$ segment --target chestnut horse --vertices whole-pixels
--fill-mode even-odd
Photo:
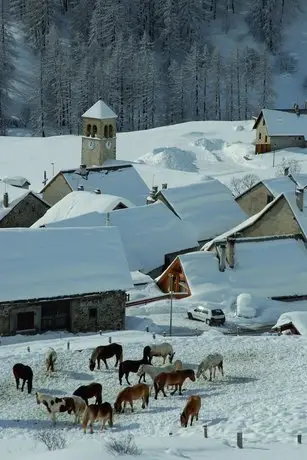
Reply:
[[[176,393],[179,387],[179,395],[182,395],[182,386],[184,382],[188,377],[193,383],[196,379],[194,370],[190,369],[186,369],[180,370],[174,372],[170,372],[166,373],[164,372],[155,377],[154,381],[155,395],[155,399],[157,399],[158,394],[161,390],[165,398],[166,396],[164,388],[168,385],[174,385],[175,389],[170,394],[172,395]]]
[[[115,354],[116,360],[115,367],[117,367],[118,363],[123,361],[123,349],[121,345],[116,343],[112,343],[104,346],[99,346],[95,348],[93,352],[89,361],[89,368],[92,372],[95,368],[95,363],[97,360],[97,368],[100,369],[100,363],[101,359],[104,363],[107,370],[109,368],[106,360],[113,357]]]
[[[23,392],[26,381],[27,383],[28,393],[30,394],[32,390],[33,374],[33,372],[30,366],[25,365],[21,363],[16,363],[13,367],[13,372],[16,383],[16,387],[18,391],[20,379],[23,380],[21,391]]]
[[[149,386],[143,383],[139,383],[134,386],[127,387],[119,393],[115,402],[114,407],[116,413],[125,413],[126,404],[129,403],[131,408],[131,412],[135,411],[134,410],[133,405],[133,401],[140,399],[142,399],[142,407],[143,409],[148,406],[149,400],[149,392],[150,394]],[[121,407],[123,402],[123,408]]]
[[[180,422],[182,427],[187,427],[189,420],[189,419],[191,415],[191,419],[190,426],[192,426],[193,420],[195,416],[197,421],[198,421],[199,412],[201,407],[201,400],[200,396],[196,395],[191,395],[188,399],[187,403],[180,417]]]
[[[102,386],[100,383],[92,382],[91,384],[87,385],[83,385],[78,388],[74,391],[73,395],[74,395],[81,397],[85,402],[87,406],[88,404],[88,399],[93,398],[91,397],[96,397],[96,401],[95,404],[101,404],[102,402]]]
[[[90,433],[93,433],[93,423],[97,420],[102,420],[101,427],[102,431],[105,427],[107,421],[110,427],[113,427],[113,409],[110,403],[106,402],[100,404],[95,404],[97,405],[92,404],[87,407],[84,412],[82,422],[82,427],[85,434],[87,427],[89,423]]]

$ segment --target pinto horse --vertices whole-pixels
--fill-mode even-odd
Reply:
[[[30,366],[25,365],[21,363],[16,363],[13,367],[13,372],[16,383],[16,387],[18,391],[20,379],[23,380],[22,386],[21,387],[21,391],[23,392],[26,381],[27,383],[28,393],[30,394],[32,390],[33,374],[33,372]]]
[[[183,369],[185,370],[180,370],[173,372],[166,373],[164,372],[155,377],[154,381],[155,395],[155,399],[157,399],[158,394],[161,390],[165,398],[167,396],[164,389],[168,385],[174,385],[175,389],[170,393],[172,395],[176,393],[179,387],[179,395],[182,395],[182,386],[184,382],[188,377],[193,382],[196,380],[194,370],[190,369]]]
[[[149,400],[149,392],[150,394],[149,386],[143,383],[139,383],[134,386],[127,387],[119,393],[115,402],[114,407],[116,413],[124,413],[126,408],[126,404],[129,403],[131,408],[131,412],[134,412],[133,401],[137,400],[142,399],[142,407],[143,409],[148,406]],[[121,407],[123,402],[123,408]]]
[[[108,365],[106,360],[115,356],[116,360],[115,367],[117,367],[118,363],[123,361],[123,349],[121,345],[116,343],[112,343],[104,346],[99,346],[95,348],[93,352],[89,361],[89,368],[92,372],[95,368],[95,363],[97,360],[97,368],[100,369],[100,361],[103,361],[107,369],[109,369]]]
[[[95,404],[101,404],[102,402],[102,386],[100,383],[92,382],[91,384],[87,385],[83,385],[76,389],[73,394],[74,395],[81,397],[85,402],[88,407],[88,399],[95,397],[96,399]]]
[[[190,416],[191,420],[190,425],[191,427],[195,416],[197,422],[198,420],[199,413],[201,406],[201,400],[200,396],[196,395],[191,395],[188,399],[187,403],[180,417],[180,422],[182,427],[187,427],[189,421]]]
[[[105,427],[107,421],[110,427],[113,427],[113,409],[110,403],[105,402],[101,404],[95,404],[97,405],[92,404],[87,407],[84,412],[82,422],[82,427],[85,434],[88,424],[89,424],[91,435],[93,432],[93,423],[97,420],[102,420],[101,429],[102,431]]]

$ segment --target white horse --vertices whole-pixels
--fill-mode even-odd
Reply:
[[[163,364],[165,364],[166,358],[168,355],[169,357],[169,363],[171,364],[175,353],[171,344],[166,342],[162,342],[164,343],[156,344],[150,344],[149,363],[151,364],[153,355],[154,356],[159,357],[163,357]]]
[[[46,408],[51,418],[53,425],[57,424],[56,423],[56,413],[62,413],[66,412],[69,414],[75,414],[75,423],[79,423],[86,407],[86,403],[79,397],[75,395],[64,397],[59,398],[51,395],[36,392],[36,400],[37,404],[43,404]]]
[[[55,371],[54,366],[57,359],[57,355],[56,351],[52,348],[49,348],[47,352],[46,353],[45,358],[46,370],[49,375],[52,375],[50,374]]]
[[[180,360],[176,360],[173,364],[171,364],[164,366],[159,366],[161,367],[150,365],[152,364],[144,364],[140,366],[138,372],[137,370],[137,376],[140,376],[139,383],[141,380],[143,376],[145,382],[145,375],[149,375],[154,382],[155,377],[161,373],[164,372],[170,372],[183,369],[183,365],[181,361]]]
[[[203,360],[201,362],[198,367],[197,372],[197,378],[198,378],[202,375],[204,379],[208,379],[207,378],[205,374],[208,369],[210,373],[210,377],[209,379],[211,382],[212,378],[212,372],[213,374],[213,378],[215,378],[216,372],[216,368],[218,368],[222,375],[223,376],[224,375],[223,368],[223,358],[221,354],[216,353],[214,354],[210,354]]]

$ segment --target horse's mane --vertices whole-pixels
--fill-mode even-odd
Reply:
[[[99,350],[101,347],[99,346],[97,347],[93,350],[93,351],[91,355],[90,360],[94,362],[96,360]]]

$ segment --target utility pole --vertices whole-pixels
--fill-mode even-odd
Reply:
[[[168,275],[169,279],[169,283],[170,297],[170,324],[169,326],[170,336],[172,336],[172,328],[173,304],[173,275],[171,274]]]

